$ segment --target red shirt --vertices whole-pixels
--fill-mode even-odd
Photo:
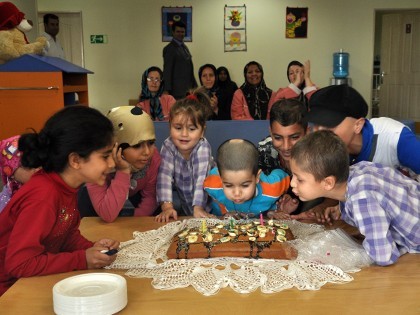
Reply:
[[[0,296],[19,278],[52,274],[87,269],[85,250],[94,244],[81,236],[79,229],[80,217],[77,207],[77,189],[70,188],[57,173],[46,173],[41,169],[16,193],[0,215]]]

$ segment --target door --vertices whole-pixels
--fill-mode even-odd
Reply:
[[[49,13],[53,13],[59,17],[59,21],[60,29],[57,37],[62,45],[66,55],[66,60],[84,68],[83,36],[82,17],[80,12],[64,13],[66,12],[39,12],[38,17],[38,25],[39,33],[41,36],[44,31],[43,18],[44,14]]]
[[[385,116],[400,120],[405,119],[420,121],[420,11],[405,11],[407,12],[384,13],[382,17],[381,58],[381,72],[383,73],[382,84],[380,90],[380,95],[379,116]]]

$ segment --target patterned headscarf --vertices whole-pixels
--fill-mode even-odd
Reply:
[[[244,74],[245,80],[244,84],[240,87],[246,99],[250,114],[256,120],[263,120],[267,118],[268,107],[268,103],[272,94],[272,90],[267,87],[263,78],[264,74],[262,66],[256,61],[250,61],[244,68]],[[261,72],[262,76],[261,81],[257,86],[252,85],[247,82],[246,76],[248,68],[252,65],[256,65]]]
[[[141,90],[141,94],[139,100],[141,102],[145,100],[150,100],[150,113],[153,120],[157,120],[162,121],[164,120],[164,116],[162,111],[162,107],[159,98],[163,94],[164,88],[163,73],[161,69],[155,66],[152,66],[145,71],[142,76]],[[153,71],[157,71],[160,75],[161,81],[159,89],[156,93],[152,93],[149,89],[147,83],[148,74]]]

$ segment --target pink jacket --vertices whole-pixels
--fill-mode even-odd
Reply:
[[[268,106],[268,119],[270,116],[270,111],[272,107],[275,102],[281,99],[285,99],[296,98],[302,93],[304,93],[305,97],[309,100],[314,92],[317,90],[317,86],[306,87],[302,90],[301,90],[292,83],[290,83],[287,87],[283,88],[280,88],[277,92],[273,93]]]
[[[106,222],[111,222],[115,220],[123,207],[127,197],[139,193],[142,197],[141,201],[135,209],[134,216],[151,216],[157,207],[156,194],[156,187],[157,175],[161,160],[161,158],[157,148],[156,148],[145,176],[137,180],[137,185],[134,189],[130,189],[130,185],[131,175],[122,172],[116,171],[114,179],[108,178],[108,183],[102,186],[94,184],[86,184],[93,207],[99,216]]]
[[[248,105],[245,97],[241,89],[239,88],[234,92],[231,108],[231,116],[232,120],[254,120],[249,111]],[[269,104],[272,103],[272,99],[274,95],[274,93],[272,93],[269,103]],[[271,108],[270,106],[269,109]]]
[[[170,109],[175,102],[176,102],[175,98],[171,95],[167,94],[163,94],[159,99],[162,107],[162,111],[164,116],[164,121],[168,121],[169,119],[169,115]],[[145,100],[143,101],[138,103],[137,106],[141,107],[144,111],[150,115],[150,100]]]

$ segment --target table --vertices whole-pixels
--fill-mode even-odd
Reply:
[[[395,265],[387,267],[370,266],[352,275],[355,280],[346,284],[327,284],[318,291],[300,291],[294,288],[273,294],[263,294],[258,290],[250,294],[239,294],[228,288],[221,289],[218,294],[208,297],[204,296],[191,287],[165,291],[154,289],[151,284],[151,279],[126,278],[128,289],[128,306],[119,314],[240,314],[329,314],[420,314],[420,255],[406,254]],[[0,298],[0,309],[2,314],[53,314],[52,288],[55,283],[68,277],[98,270],[72,272],[40,277],[22,278]],[[132,232],[158,228],[164,224],[154,222],[152,217],[122,217],[111,223],[105,223],[98,218],[88,217],[82,220],[80,230],[88,239],[96,240],[102,237],[109,237],[123,241],[132,240]],[[341,227],[356,236],[357,230],[339,222],[334,227]],[[111,272],[122,275],[125,271],[111,270],[100,270],[99,272]]]

